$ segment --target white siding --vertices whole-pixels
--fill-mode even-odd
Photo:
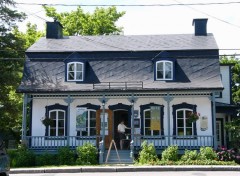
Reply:
[[[230,91],[231,87],[230,82],[231,82],[230,77],[230,66],[222,66],[221,65],[220,70],[222,77],[222,83],[224,87],[224,90],[222,92],[222,98],[216,98],[216,101],[218,102],[227,103],[225,104],[229,104],[231,103],[230,100],[231,95],[230,97],[231,89]]]

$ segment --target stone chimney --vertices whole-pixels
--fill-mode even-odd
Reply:
[[[203,19],[193,19],[193,21],[192,25],[196,26],[195,27],[195,36],[207,36],[207,20],[209,19],[205,18]]]
[[[60,22],[59,22],[55,19],[54,18],[54,22],[46,22],[46,27],[47,25],[46,32],[46,38],[49,39],[59,39],[63,38],[63,33],[62,31],[63,27]]]

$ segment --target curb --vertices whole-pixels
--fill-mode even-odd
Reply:
[[[24,168],[12,169],[10,170],[10,174],[38,173],[81,173],[102,172],[146,172],[156,171],[160,172],[167,171],[240,171],[240,166],[205,166],[194,165],[190,166],[134,166],[127,166],[121,167],[123,166],[99,167],[64,167],[44,168]]]

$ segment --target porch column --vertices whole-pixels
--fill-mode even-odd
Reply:
[[[70,106],[71,104],[74,100],[69,94],[68,97],[65,99],[64,100],[68,105],[67,120],[67,146],[71,145],[70,144]]]
[[[134,152],[134,129],[135,131],[134,126],[134,104],[137,100],[137,99],[134,95],[133,93],[132,96],[128,98],[128,100],[131,104],[131,139],[132,137],[131,145],[131,149],[130,156],[133,160]]]
[[[169,146],[171,141],[170,140],[171,131],[170,133],[170,103],[173,99],[174,98],[170,96],[168,92],[167,94],[168,95],[164,97],[164,99],[167,103],[167,111],[168,125],[168,144]]]
[[[105,106],[108,100],[105,96],[105,94],[103,94],[103,97],[98,100],[102,103],[102,119],[103,117],[102,121],[103,120],[101,124],[101,113],[100,115],[100,119],[101,127],[100,131],[102,131],[102,142],[103,140],[102,146],[102,150],[105,150]],[[102,151],[101,151],[102,153],[104,152]]]
[[[26,132],[27,126],[26,128],[27,124],[26,125],[27,121],[26,119],[27,119],[26,115],[27,117],[27,107],[28,99],[27,94],[24,93],[23,98],[23,112],[22,127],[22,138],[21,136],[22,143],[24,143],[26,139]]]
[[[212,113],[213,117],[212,121],[213,125],[213,131],[214,141],[213,142],[215,151],[217,148],[217,139],[216,124],[216,111],[215,96],[215,92],[212,92],[211,100],[212,102]]]

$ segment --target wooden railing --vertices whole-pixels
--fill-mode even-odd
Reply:
[[[140,149],[143,142],[146,141],[149,143],[153,143],[156,149],[159,150],[164,149],[171,145],[176,145],[181,149],[200,149],[200,147],[204,146],[208,146],[212,147],[214,142],[213,137],[214,136],[180,136],[182,137],[176,136],[151,136],[136,135],[134,138],[133,144],[134,148],[135,149],[139,150]],[[98,148],[99,148],[99,143],[101,139],[101,136],[80,136],[58,137],[48,136],[50,137],[44,136],[27,136],[26,139],[26,143],[30,150],[31,149],[52,149],[52,150],[56,149],[60,147],[68,146],[73,149],[77,147],[77,146],[81,146],[85,143],[91,143]]]

